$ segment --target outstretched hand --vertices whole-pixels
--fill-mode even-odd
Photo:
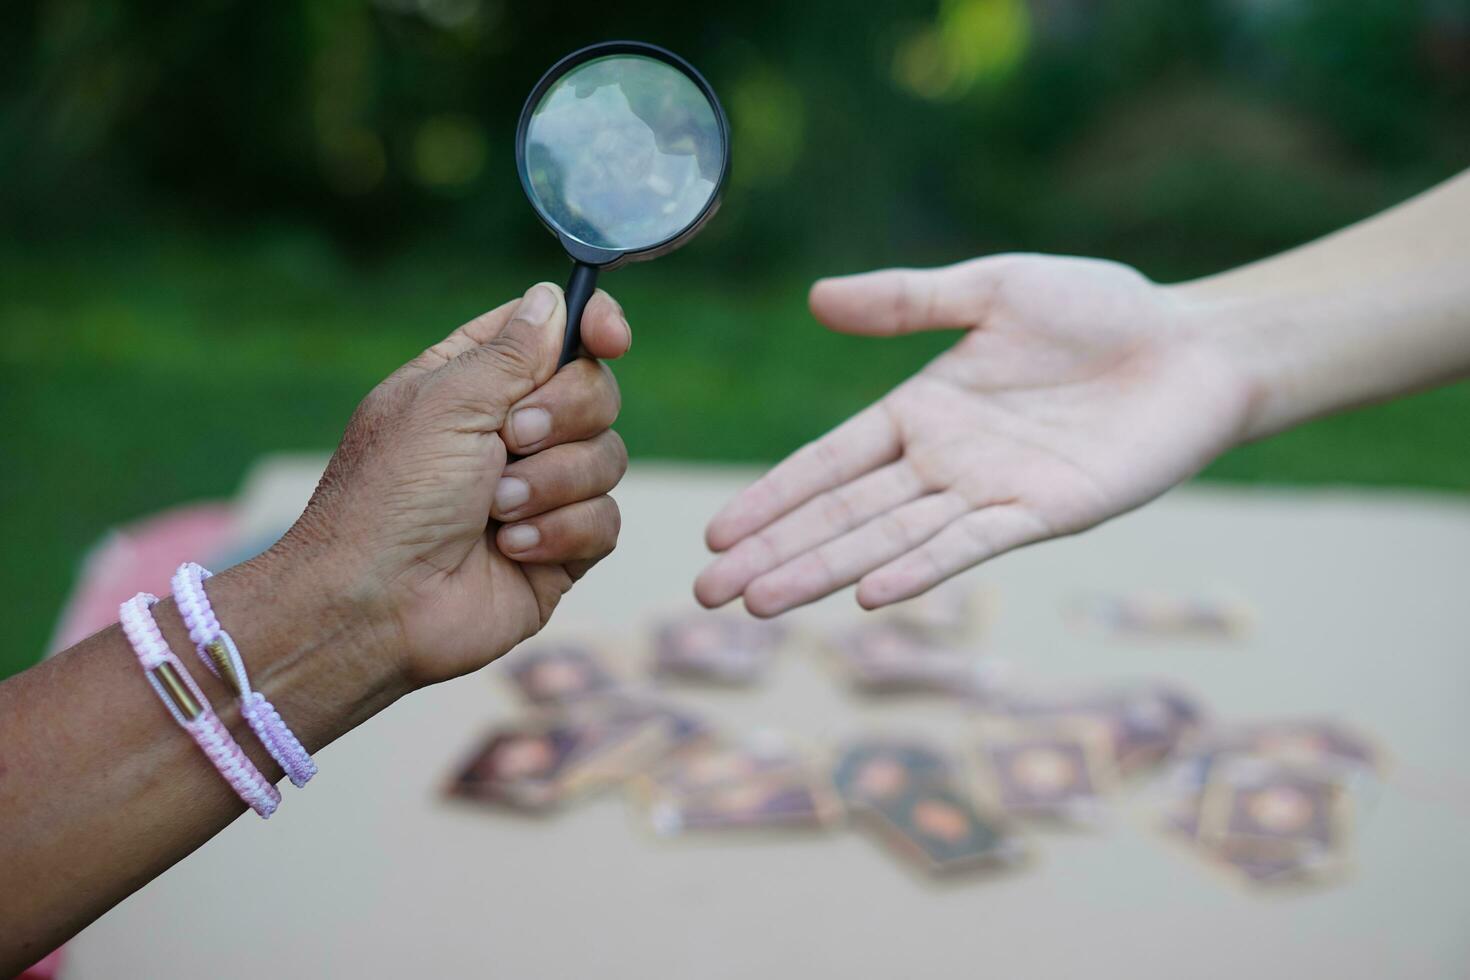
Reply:
[[[1016,547],[1085,529],[1150,500],[1198,470],[1243,435],[1252,399],[1249,387],[1193,326],[1184,300],[1126,266],[1098,260],[1007,254],[929,270],[898,269],[820,281],[811,290],[810,305],[818,319],[838,331],[879,337],[949,327],[968,331],[954,346],[872,406],[788,458],[731,501],[709,524],[706,543],[719,555],[696,581],[696,597],[709,607],[743,596],[751,613],[773,616],[856,582],[858,603],[870,609],[917,595],[964,569]]]

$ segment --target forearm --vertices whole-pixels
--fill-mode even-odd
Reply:
[[[1193,331],[1237,368],[1255,396],[1243,438],[1261,438],[1310,419],[1470,375],[1470,176],[1468,172],[1378,216],[1288,253],[1222,274],[1168,288]]]
[[[115,625],[43,664],[0,685],[0,859],[8,884],[0,895],[0,976],[23,969],[231,823],[246,808],[183,730],[174,723],[148,683],[127,640]],[[254,687],[269,697],[309,751],[315,751],[385,707],[407,689],[383,644],[390,630],[327,590],[318,570],[294,566],[290,558],[274,554],[211,578],[207,589],[220,620],[237,641]],[[231,733],[269,779],[278,780],[282,774],[243,721],[230,691],[199,662],[171,599],[153,608],[167,643],[189,669]]]
[[[524,296],[470,321],[397,371],[362,401],[302,518],[267,555],[208,580],[207,593],[221,626],[235,639],[252,687],[270,701],[309,751],[316,751],[410,690],[477,670],[542,628],[566,590],[614,547],[620,525],[616,506],[607,495],[624,473],[627,452],[610,428],[621,398],[610,370],[587,357],[557,369],[566,320],[565,300],[557,287],[538,283]],[[246,809],[157,697],[125,636],[116,625],[0,686],[0,873],[0,977],[19,971],[211,837]],[[152,607],[164,638],[241,746],[270,780],[282,776],[241,717],[232,693],[202,665],[170,600]],[[620,307],[600,290],[582,312],[582,343],[594,358],[619,358],[632,339]],[[532,410],[550,423],[537,434],[518,433],[513,420]]]

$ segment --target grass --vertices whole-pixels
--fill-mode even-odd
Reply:
[[[0,248],[0,520],[7,560],[0,567],[0,678],[23,668],[39,657],[83,553],[108,528],[175,503],[230,496],[251,460],[271,451],[330,448],[360,395],[400,363],[459,323],[559,269],[486,271],[479,265],[405,258],[371,271],[349,268],[310,240],[202,247],[196,242],[133,243],[76,250]],[[635,325],[635,351],[616,368],[626,396],[620,428],[635,458],[770,461],[857,410],[941,349],[949,339],[933,334],[877,343],[823,332],[804,312],[805,281],[704,280],[634,267],[617,273],[614,287]],[[1339,483],[1470,489],[1470,455],[1464,451],[1470,387],[1464,384],[1317,423],[1227,455],[1205,474],[1205,479],[1306,484]]]

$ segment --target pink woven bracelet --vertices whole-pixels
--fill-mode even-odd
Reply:
[[[270,702],[259,692],[252,689],[242,658],[232,638],[219,624],[202,583],[212,574],[194,562],[187,562],[179,566],[172,580],[174,599],[199,656],[209,670],[228,684],[238,696],[242,715],[269,753],[281,766],[294,785],[302,788],[318,771],[313,760]]]
[[[230,735],[189,673],[165,642],[151,613],[151,607],[159,600],[151,594],[140,593],[121,605],[119,611],[120,623],[144,670],[145,676],[175,720],[189,734],[237,795],[263,818],[269,818],[279,805],[280,795],[275,786],[261,774]]]

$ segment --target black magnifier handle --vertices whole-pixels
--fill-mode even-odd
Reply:
[[[583,313],[596,288],[598,268],[581,262],[575,262],[565,290],[565,298],[567,313],[564,339],[561,354],[557,366],[558,370],[576,357],[580,346],[581,333],[580,329]]]

